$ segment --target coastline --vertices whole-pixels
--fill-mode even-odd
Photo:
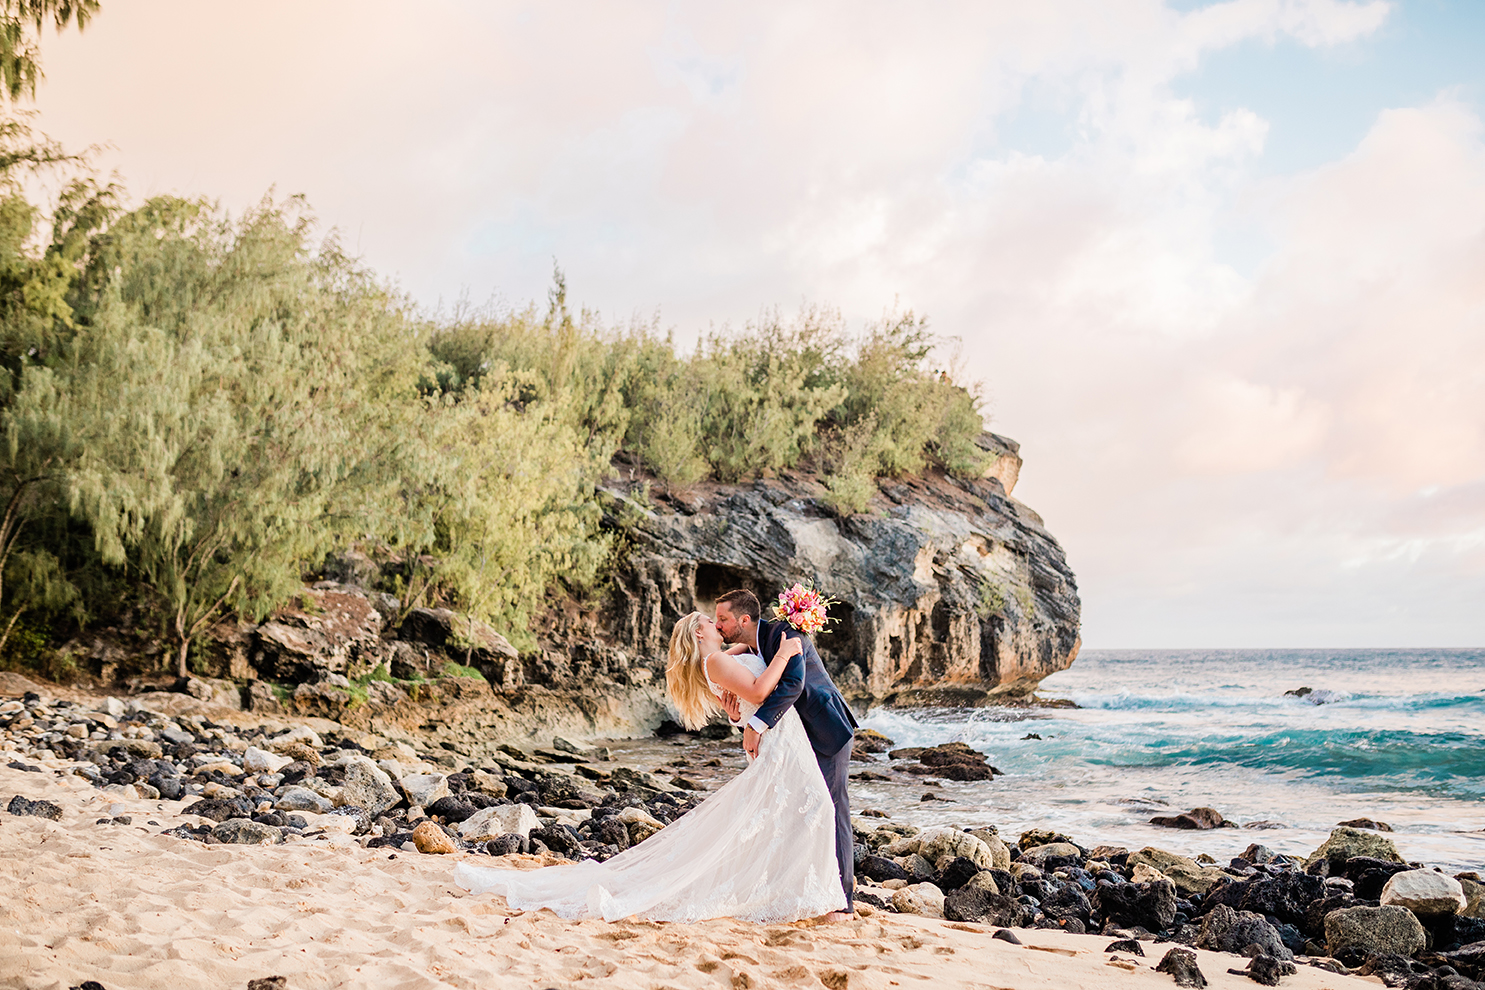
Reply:
[[[338,987],[471,987],[499,980],[501,986],[637,988],[823,986],[832,990],[924,986],[1029,990],[1172,987],[1171,978],[1152,969],[1161,956],[1152,948],[1143,959],[1104,951],[1109,937],[1019,930],[1020,947],[992,937],[995,927],[877,911],[850,923],[758,926],[722,918],[696,924],[566,921],[548,912],[509,911],[499,897],[474,897],[450,883],[453,865],[466,855],[434,856],[365,849],[345,835],[271,846],[205,846],[158,833],[184,820],[173,802],[113,799],[76,778],[37,775],[0,767],[0,793],[29,792],[63,807],[62,821],[0,815],[0,882],[9,892],[0,929],[0,987],[61,989],[93,979],[109,990],[244,986],[251,980],[281,975],[292,990]],[[1252,988],[1252,980],[1225,972],[1245,959],[1196,949],[1199,965],[1213,988]],[[1304,968],[1283,985],[1300,990],[1376,987],[1373,981]],[[94,821],[126,814],[138,824],[98,826]]]
[[[1049,830],[1031,839],[963,831],[946,805],[940,827],[920,832],[875,809],[857,808],[859,918],[846,924],[761,926],[722,919],[692,925],[562,920],[549,912],[510,912],[499,897],[472,897],[451,882],[459,860],[528,870],[591,854],[604,857],[662,827],[743,766],[734,740],[646,740],[614,754],[563,740],[529,753],[502,746],[486,771],[468,767],[447,749],[424,750],[318,719],[280,719],[195,704],[169,718],[140,704],[171,708],[175,696],[108,698],[62,688],[56,697],[0,698],[0,880],[11,891],[0,932],[0,986],[72,988],[91,978],[105,988],[226,985],[279,975],[291,986],[470,986],[493,975],[533,986],[906,986],[920,980],[965,987],[1170,986],[1170,976],[1153,971],[1167,953],[1192,951],[1211,986],[1251,986],[1238,945],[1196,947],[1199,895],[1174,859],[1160,870],[1123,850],[1085,850]],[[1159,925],[1103,905],[1099,934],[1084,934],[1088,900],[1073,890],[1079,883],[1097,903],[1090,871],[1139,894],[1165,884],[1171,913]],[[1317,946],[1300,942],[1286,986],[1336,989],[1361,983]],[[896,754],[899,773],[925,768],[985,775],[984,757],[961,744]],[[1280,863],[1246,870],[1248,878],[1295,875]],[[942,850],[920,845],[932,831],[952,837]],[[957,884],[994,894],[965,901]]]

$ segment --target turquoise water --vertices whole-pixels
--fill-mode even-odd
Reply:
[[[1289,853],[1309,852],[1340,821],[1365,816],[1392,824],[1399,848],[1408,858],[1456,868],[1485,868],[1485,650],[1154,650],[1085,652],[1070,669],[1045,680],[1040,694],[1077,702],[1078,709],[874,710],[863,721],[905,746],[961,740],[981,749],[1005,775],[990,783],[860,784],[852,803],[877,806],[909,821],[995,823],[1008,832],[1050,823],[1086,843],[1149,844],[1226,859],[1254,840]],[[1147,818],[1205,805],[1240,823],[1273,822],[1283,827],[1192,833],[1153,828]],[[1313,689],[1305,698],[1284,695],[1301,686]],[[920,801],[926,790],[950,801]]]

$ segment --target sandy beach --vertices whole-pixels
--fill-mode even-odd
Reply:
[[[547,912],[510,911],[499,897],[472,897],[449,882],[458,857],[363,849],[352,836],[333,831],[272,846],[205,845],[158,833],[188,820],[179,801],[116,800],[78,778],[0,768],[0,796],[51,800],[64,809],[60,821],[0,814],[0,882],[9,893],[0,909],[0,986],[44,990],[96,981],[109,990],[194,987],[244,987],[252,979],[283,975],[289,988],[556,987],[779,987],[878,988],[925,985],[974,988],[1169,988],[1173,979],[1152,970],[1168,946],[1146,942],[1144,959],[1103,952],[1109,937],[1020,930],[1021,947],[993,938],[993,927],[878,912],[847,923],[761,926],[722,919],[696,924],[568,922]],[[1248,988],[1257,984],[1226,972],[1247,960],[1197,949],[1200,967],[1213,987]],[[1303,966],[1283,984],[1299,990],[1377,985]],[[515,855],[504,860],[516,868],[535,868],[540,858]]]

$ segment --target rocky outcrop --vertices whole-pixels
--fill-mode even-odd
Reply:
[[[832,598],[834,624],[815,639],[821,655],[844,694],[859,707],[880,703],[976,704],[1024,698],[1048,675],[1072,664],[1079,647],[1080,598],[1062,550],[1035,513],[1010,496],[1022,464],[1015,442],[985,433],[980,447],[993,456],[983,478],[964,480],[937,473],[883,481],[864,513],[834,511],[818,476],[796,471],[742,485],[705,484],[683,491],[615,480],[599,492],[606,526],[624,549],[623,562],[601,592],[552,604],[532,627],[537,647],[519,653],[496,628],[445,608],[407,608],[390,594],[396,578],[354,549],[325,562],[321,579],[261,623],[221,623],[195,655],[220,681],[193,677],[188,684],[234,696],[254,711],[330,718],[362,728],[399,722],[460,736],[452,740],[474,753],[498,741],[558,733],[577,737],[647,733],[663,720],[665,655],[673,622],[693,609],[712,610],[720,593],[749,587],[766,605],[794,581],[810,583]],[[952,779],[983,779],[994,771],[984,766],[927,767],[924,772]],[[101,640],[92,649],[100,675],[108,664],[109,644]]]
[[[976,703],[1027,696],[1045,676],[1071,665],[1079,648],[1080,600],[1063,551],[1036,513],[1009,496],[1021,463],[1014,443],[988,434],[985,442],[1001,452],[984,479],[968,481],[937,475],[883,481],[867,512],[843,516],[830,509],[817,478],[792,472],[744,486],[703,486],[688,492],[652,493],[647,502],[632,490],[609,488],[610,525],[623,529],[633,544],[627,579],[619,583],[608,635],[630,654],[663,657],[671,625],[688,610],[713,608],[716,596],[737,586],[754,590],[765,603],[795,581],[806,582],[840,601],[831,611],[838,621],[816,639],[822,658],[843,691],[855,702],[917,702]]]

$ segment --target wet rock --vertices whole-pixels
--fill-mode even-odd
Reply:
[[[1206,830],[1220,828],[1227,825],[1222,815],[1214,809],[1206,807],[1199,807],[1177,816],[1157,816],[1150,819],[1149,823],[1156,826],[1192,830]]]
[[[457,831],[466,841],[475,842],[485,841],[509,834],[517,834],[525,840],[533,829],[540,827],[540,821],[529,805],[520,804],[494,806],[478,811],[458,824]]]
[[[1333,911],[1326,915],[1324,922],[1325,937],[1329,955],[1338,957],[1345,950],[1358,950],[1363,957],[1379,953],[1394,953],[1411,957],[1426,946],[1426,933],[1418,919],[1407,909],[1395,906],[1375,907],[1358,906]]]
[[[1408,870],[1394,874],[1386,883],[1381,892],[1380,902],[1383,907],[1393,905],[1407,909],[1419,916],[1454,914],[1463,910],[1468,905],[1461,883],[1454,878],[1437,872],[1422,870]]]
[[[281,829],[253,821],[248,818],[238,817],[222,821],[211,829],[211,837],[216,842],[228,844],[256,845],[278,843],[284,841]]]
[[[1176,912],[1176,888],[1171,881],[1154,881],[1140,884],[1111,884],[1100,881],[1093,894],[1092,901],[1104,919],[1122,927],[1136,925],[1152,932],[1164,931],[1172,925]]]
[[[888,752],[894,745],[893,740],[877,730],[869,729],[857,729],[853,742],[853,747],[867,753],[875,754]]]
[[[1357,857],[1365,857],[1395,863],[1405,862],[1390,839],[1372,832],[1341,826],[1333,830],[1327,840],[1308,857],[1305,864],[1307,869],[1322,859],[1332,864],[1331,873],[1336,872],[1334,864],[1341,863]]]
[[[31,800],[19,795],[15,795],[8,804],[6,809],[9,814],[19,816],[33,816],[55,821],[60,821],[62,816],[62,810],[60,806],[52,802],[44,800]]]
[[[934,918],[944,918],[945,896],[933,883],[920,883],[903,887],[893,892],[892,905],[900,913],[913,914]]]
[[[1208,983],[1198,967],[1195,953],[1187,949],[1179,948],[1171,948],[1156,967],[1156,971],[1172,976],[1177,986],[1192,988],[1202,988]]]
[[[1293,962],[1279,959],[1266,955],[1261,955],[1252,959],[1245,972],[1252,980],[1266,986],[1278,986],[1282,977],[1295,974],[1298,970]]]
[[[412,831],[412,840],[418,851],[427,854],[452,854],[458,851],[457,844],[435,823],[425,819]]]
[[[1235,911],[1227,905],[1218,905],[1203,918],[1196,944],[1200,948],[1239,954],[1251,954],[1250,948],[1255,947],[1262,954],[1285,960],[1294,958],[1292,951],[1284,945],[1277,931],[1262,915],[1247,911]]]

